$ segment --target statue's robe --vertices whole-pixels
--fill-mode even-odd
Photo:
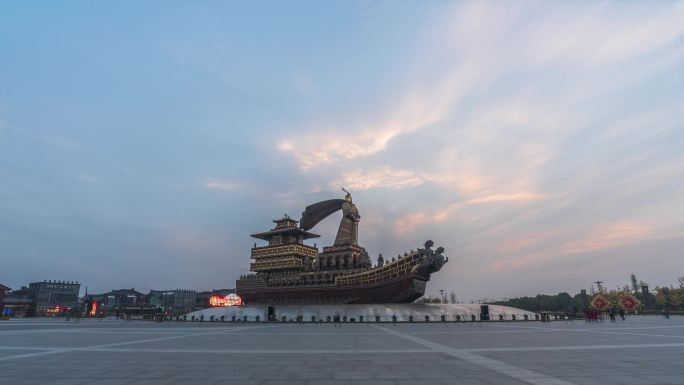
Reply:
[[[343,216],[339,226],[334,245],[358,244],[358,223],[360,219],[356,206],[351,202],[344,199],[331,199],[307,206],[301,217],[300,226],[303,230],[308,230],[312,228],[322,220],[332,214],[340,210],[343,210]]]

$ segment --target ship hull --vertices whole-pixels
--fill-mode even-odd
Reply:
[[[338,303],[361,304],[396,303],[410,303],[421,297],[425,293],[426,279],[417,274],[409,274],[404,276],[372,284],[363,285],[331,286],[310,286],[264,287],[256,288],[241,284],[239,279],[237,283],[237,292],[246,304],[323,304]]]

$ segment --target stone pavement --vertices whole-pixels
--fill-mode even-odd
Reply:
[[[166,322],[161,324],[139,321],[93,320],[76,322],[59,319],[20,319],[0,322],[0,383],[16,385],[30,384],[109,385],[140,384],[257,384],[261,385],[292,384],[320,385],[461,384],[534,384],[539,385],[596,384],[644,385],[684,384],[684,317],[665,318],[652,316],[633,316],[622,322],[586,323],[582,321],[535,322],[359,324],[299,324]]]

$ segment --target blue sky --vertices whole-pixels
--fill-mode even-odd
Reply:
[[[362,217],[359,238],[370,254],[390,256],[419,246],[428,238],[445,247],[451,262],[427,286],[430,293],[454,290],[463,301],[586,288],[599,278],[612,287],[625,284],[632,271],[652,285],[673,283],[684,274],[684,25],[684,2],[244,2],[137,2],[15,2],[2,4],[0,25],[0,281],[12,287],[43,279],[78,280],[95,292],[124,287],[208,289],[230,287],[247,266],[252,233],[270,228],[272,219],[286,213],[298,218],[305,204],[341,196],[340,185],[352,190]],[[319,246],[333,241],[337,216],[318,225]]]

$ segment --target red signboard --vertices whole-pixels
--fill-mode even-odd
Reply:
[[[235,294],[229,294],[224,297],[218,295],[214,295],[209,298],[209,305],[213,307],[220,307],[239,306],[243,305],[241,297]]]

